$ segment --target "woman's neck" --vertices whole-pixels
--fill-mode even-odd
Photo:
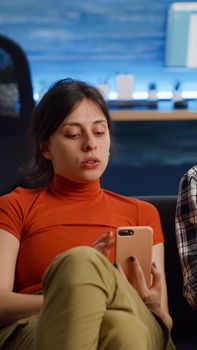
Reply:
[[[51,186],[51,190],[58,195],[65,197],[65,199],[80,200],[86,200],[96,198],[102,192],[100,186],[100,180],[91,181],[84,183],[80,183],[72,181],[64,177],[57,174],[55,174],[54,177],[53,182]]]

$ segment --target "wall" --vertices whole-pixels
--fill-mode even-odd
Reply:
[[[168,7],[174,1],[166,0],[141,0],[90,0],[85,1],[77,0],[71,2],[67,0],[59,0],[57,4],[54,0],[16,0],[1,0],[0,7],[0,32],[17,41],[23,48],[27,54],[30,64],[35,92],[42,93],[48,86],[52,82],[63,77],[70,76],[86,80],[96,84],[108,81],[110,85],[110,89],[114,91],[114,78],[116,73],[132,73],[136,76],[134,91],[146,91],[149,83],[154,80],[159,90],[172,90],[176,80],[180,79],[183,84],[183,89],[192,90],[196,88],[197,72],[186,69],[170,69],[165,66],[165,51]]]

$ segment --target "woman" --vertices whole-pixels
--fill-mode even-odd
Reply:
[[[61,349],[75,350],[82,349],[136,349],[173,349],[169,334],[172,324],[168,309],[163,257],[163,238],[158,214],[155,208],[149,204],[138,200],[129,198],[101,189],[99,180],[107,165],[110,151],[110,117],[102,96],[94,87],[79,81],[65,79],[55,84],[44,96],[35,110],[31,128],[31,139],[33,146],[33,160],[28,176],[33,189],[16,188],[12,193],[0,197],[0,322],[1,326],[0,337],[0,349]],[[141,267],[136,259],[132,258],[131,267],[135,289],[128,283],[120,269],[113,267],[114,232],[117,227],[128,225],[148,225],[154,228],[154,237],[152,277],[152,287],[147,287]]]

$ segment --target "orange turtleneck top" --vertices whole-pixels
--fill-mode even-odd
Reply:
[[[163,242],[163,238],[159,216],[155,207],[148,203],[133,198],[129,198],[100,188],[100,181],[95,181],[84,184],[74,183],[58,175],[55,175],[53,184],[49,187],[42,189],[27,189],[18,187],[10,193],[0,197],[0,227],[16,237],[20,242],[20,247],[17,259],[15,275],[15,284],[14,291],[24,293],[34,293],[42,289],[41,280],[43,273],[52,261],[55,256],[64,251],[75,246],[91,245],[100,235],[109,231],[113,231],[120,226],[126,226],[147,225],[152,227],[154,231],[153,244]],[[113,263],[114,255],[113,250],[110,259]]]

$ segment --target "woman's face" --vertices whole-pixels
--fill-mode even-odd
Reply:
[[[99,179],[106,167],[108,162],[110,146],[110,138],[108,126],[105,116],[95,103],[85,98],[75,109],[72,113],[65,118],[61,124],[51,136],[48,141],[43,144],[41,148],[43,156],[52,162],[55,173],[65,177],[67,179],[81,183]]]

